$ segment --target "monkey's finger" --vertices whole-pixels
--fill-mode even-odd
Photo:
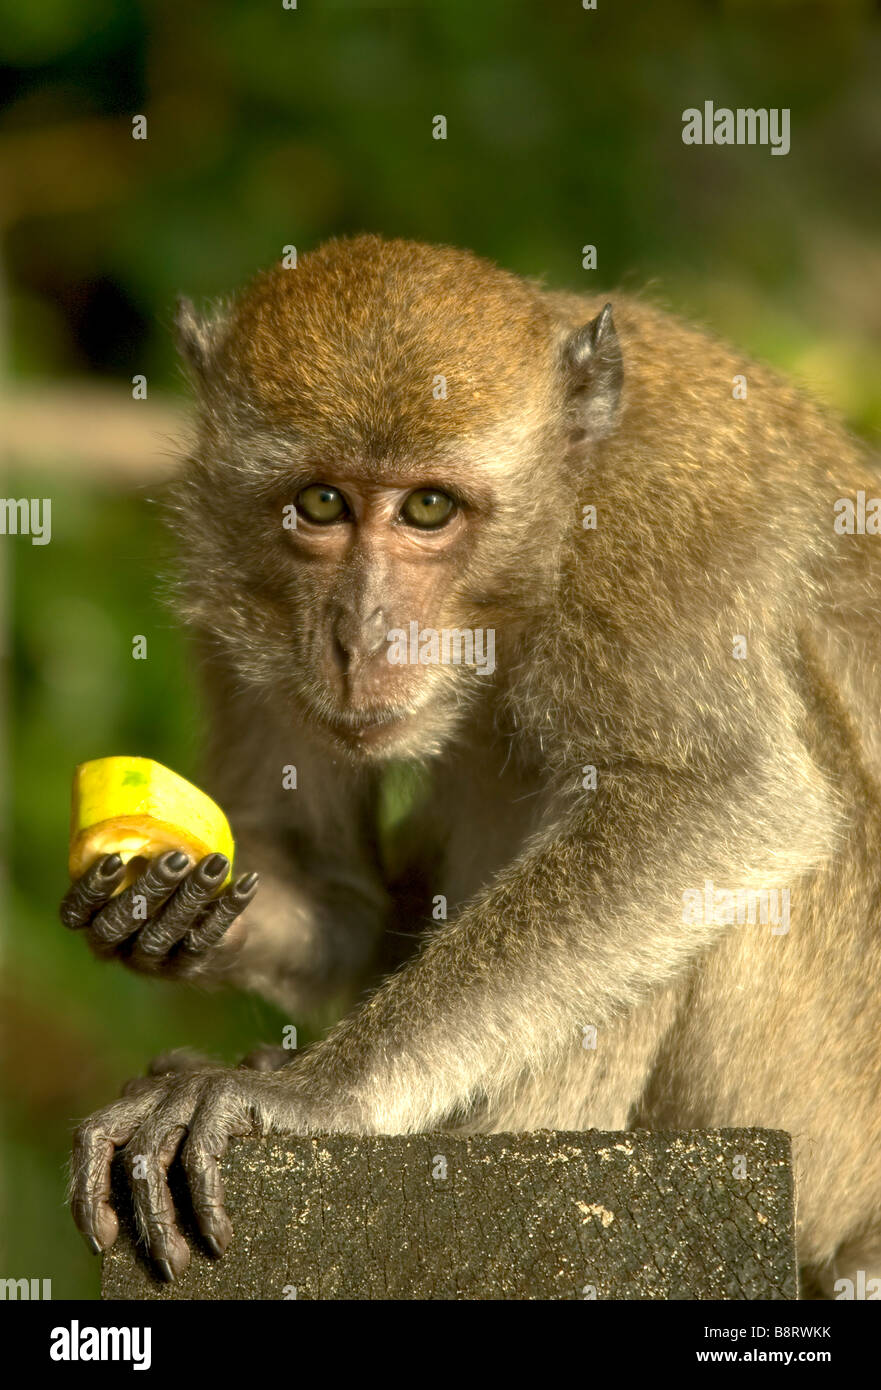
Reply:
[[[190,1250],[178,1227],[168,1180],[168,1170],[186,1135],[194,1140],[184,1167],[195,1175],[193,1155],[214,1150],[221,1153],[229,1133],[246,1133],[250,1125],[248,1108],[242,1089],[230,1079],[233,1074],[217,1072],[212,1076],[202,1074],[174,1076],[166,1082],[167,1089],[157,1104],[154,1100],[145,1122],[134,1133],[125,1148],[124,1161],[128,1172],[138,1228],[165,1279],[174,1279],[184,1272],[190,1261]],[[208,1188],[207,1207],[203,1201],[199,1221],[211,1248],[221,1254],[223,1239],[230,1239],[223,1215],[209,1214],[213,1184]],[[201,1203],[203,1195],[197,1179],[193,1196]]]
[[[181,1152],[181,1162],[186,1174],[193,1210],[199,1230],[214,1256],[221,1256],[227,1249],[233,1234],[232,1226],[224,1206],[224,1193],[218,1160],[225,1153],[230,1136],[246,1134],[252,1127],[246,1105],[239,1094],[230,1091],[228,1081],[214,1082],[216,1089],[209,1089],[194,1117]]]
[[[192,1073],[218,1069],[223,1064],[191,1048],[181,1047],[162,1053],[151,1059],[146,1070],[147,1077],[155,1079],[172,1074]]]
[[[80,929],[88,925],[97,910],[106,904],[123,875],[125,866],[119,854],[111,854],[101,858],[78,880],[71,887],[65,895],[60,906],[60,917],[63,924],[71,929]]]
[[[193,1210],[200,1233],[212,1254],[217,1258],[226,1252],[233,1235],[232,1224],[225,1210],[223,1186],[216,1155],[205,1150],[198,1149],[188,1139],[182,1153],[182,1161],[186,1174]],[[219,1147],[221,1154],[225,1144]]]
[[[197,963],[200,957],[217,945],[231,925],[255,896],[258,885],[258,874],[252,873],[243,876],[209,907],[202,921],[183,938],[177,950],[176,961],[183,966]]]
[[[96,914],[89,927],[88,936],[89,943],[98,954],[106,954],[134,933],[144,923],[144,910],[148,915],[156,907],[163,903],[177,885],[189,866],[189,858],[181,851],[170,851],[149,863],[144,873],[127,889]]]
[[[159,911],[149,919],[134,941],[130,963],[139,969],[159,968],[173,946],[193,928],[229,871],[229,860],[220,853],[205,857],[180,883]]]
[[[138,1228],[161,1275],[167,1281],[174,1280],[185,1272],[190,1262],[190,1250],[178,1227],[174,1205],[167,1179],[168,1168],[176,1155],[187,1127],[184,1122],[166,1129],[162,1110],[159,1115],[136,1132],[125,1148],[124,1160],[130,1183]]]
[[[126,1082],[121,1091],[121,1095],[137,1095],[149,1090],[155,1091],[160,1082],[166,1079],[172,1074],[194,1073],[215,1070],[221,1065],[218,1061],[198,1052],[194,1049],[178,1048],[159,1055],[151,1060],[146,1069],[146,1075],[133,1078]]]
[[[275,1071],[288,1064],[294,1055],[290,1049],[274,1045],[264,1045],[253,1050],[239,1062],[238,1066],[244,1069],[266,1072]]]
[[[112,1160],[116,1149],[127,1142],[145,1113],[146,1098],[139,1097],[114,1103],[82,1123],[75,1131],[71,1165],[71,1208],[74,1221],[94,1253],[99,1253],[112,1245],[118,1236],[119,1221],[110,1204]]]

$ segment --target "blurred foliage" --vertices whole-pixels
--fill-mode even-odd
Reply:
[[[881,424],[878,161],[881,41],[876,6],[863,0],[822,3],[608,5],[586,12],[576,1],[446,0],[444,4],[255,6],[243,0],[152,0],[53,0],[31,9],[0,0],[0,42],[5,108],[0,116],[0,172],[5,190],[14,369],[24,373],[89,369],[169,383],[174,373],[166,322],[175,294],[222,295],[291,242],[305,249],[329,235],[365,229],[473,246],[516,270],[584,286],[580,247],[590,241],[601,252],[595,281],[659,286],[671,303],[720,327],[753,350],[801,374],[867,429]],[[686,147],[681,142],[681,111],[707,98],[729,106],[786,106],[792,108],[792,151],[782,158],[761,147]],[[132,114],[148,116],[149,139],[131,140]],[[432,115],[448,115],[449,139],[431,139]]]
[[[102,491],[50,472],[7,480],[7,494],[53,497],[52,545],[14,547],[12,653],[15,674],[11,752],[11,847],[15,876],[11,906],[14,925],[4,944],[3,1020],[8,1052],[5,1068],[5,1137],[13,1146],[5,1167],[15,1184],[15,1202],[4,1223],[3,1263],[51,1275],[55,1297],[97,1291],[97,1268],[60,1210],[71,1122],[115,1096],[125,1078],[140,1073],[149,1057],[176,1045],[201,1045],[233,1061],[261,1040],[281,1042],[281,1018],[269,1005],[242,995],[178,991],[93,959],[78,937],[60,927],[56,908],[65,889],[71,776],[76,763],[111,752],[136,751],[192,776],[198,771],[198,717],[193,682],[181,637],[156,601],[156,569],[165,548],[153,507],[145,496]],[[148,659],[135,661],[131,654],[134,635],[146,635]]]
[[[879,8],[867,0],[600,5],[588,12],[575,0],[448,0],[434,4],[260,4],[239,0],[42,0],[35,6],[0,0],[0,177],[9,369],[13,380],[92,374],[126,385],[134,372],[146,372],[152,389],[178,383],[167,327],[175,294],[221,296],[292,242],[302,250],[333,234],[367,230],[471,246],[512,269],[572,287],[639,287],[798,376],[872,437],[881,425],[881,256],[878,163],[881,104]],[[163,545],[147,497],[85,483],[63,458],[44,460],[44,474],[4,480],[5,494],[53,497],[52,546],[5,543],[13,571],[12,809],[13,915],[6,942],[4,998],[7,1044],[6,1166],[11,1192],[0,1275],[53,1277],[55,1296],[95,1293],[98,1275],[61,1209],[68,1123],[103,1102],[156,1051],[185,1042],[232,1055],[278,1032],[279,1017],[257,1001],[178,992],[99,965],[55,920],[64,873],[70,771],[78,760],[115,751],[151,755],[187,774],[195,772],[198,719],[187,653],[154,591]],[[711,98],[717,105],[792,108],[792,151],[782,158],[761,147],[684,147],[681,111]],[[131,661],[133,634],[148,635],[149,661]],[[583,244],[599,247],[598,271],[581,270]],[[133,114],[148,116],[149,140],[131,140]],[[450,122],[445,143],[430,138],[436,113]]]

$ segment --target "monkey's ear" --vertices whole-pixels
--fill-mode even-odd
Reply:
[[[211,317],[200,315],[189,298],[181,297],[177,300],[174,321],[176,342],[179,352],[198,380],[206,375],[222,321],[221,314]]]
[[[613,321],[611,304],[607,303],[596,318],[571,334],[564,346],[564,362],[568,377],[574,430],[578,439],[597,439],[609,434],[614,427],[619,405],[623,380],[623,367],[621,349]]]

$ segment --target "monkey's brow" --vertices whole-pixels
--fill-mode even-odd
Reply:
[[[347,483],[354,483],[366,489],[407,492],[419,489],[434,489],[448,493],[464,504],[480,508],[489,507],[492,499],[490,491],[475,484],[473,479],[463,476],[463,470],[450,466],[427,463],[423,466],[395,469],[344,467],[334,468],[328,464],[328,472],[332,473],[331,481],[338,483],[343,490]]]
[[[284,435],[257,429],[237,432],[234,443],[235,469],[251,477],[254,494],[275,496],[280,491],[319,482],[343,484],[348,481],[392,489],[410,489],[432,487],[449,492],[466,505],[486,509],[492,506],[497,493],[492,476],[485,483],[479,475],[496,450],[492,446],[478,455],[479,460],[459,456],[455,448],[445,449],[443,455],[419,460],[411,459],[389,460],[379,458],[335,457],[315,448],[315,441],[299,431],[286,431]]]
[[[464,505],[487,511],[493,503],[493,493],[463,476],[463,469],[452,466],[433,466],[428,463],[423,468],[385,469],[375,466],[317,461],[311,464],[288,460],[286,464],[275,458],[264,464],[262,475],[256,482],[255,492],[259,495],[276,496],[295,492],[311,484],[322,483],[338,487],[344,491],[347,484],[355,484],[367,489],[385,489],[403,492],[426,488],[447,492]]]

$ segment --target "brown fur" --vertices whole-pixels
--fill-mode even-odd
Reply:
[[[278,423],[304,432],[312,443],[330,440],[335,450],[347,447],[412,467],[414,434],[426,448],[447,443],[451,435],[500,422],[521,411],[550,364],[552,314],[524,283],[464,251],[364,237],[353,241],[332,241],[305,258],[295,273],[277,267],[258,276],[234,306],[217,352],[217,368],[224,382]],[[436,373],[448,375],[449,394],[443,410],[425,410]],[[513,354],[494,328],[505,320],[519,347]],[[442,318],[436,312],[439,302],[446,306]]]
[[[367,237],[328,244],[291,270],[264,273],[213,323],[182,310],[182,337],[201,392],[199,436],[175,497],[175,523],[185,543],[185,610],[202,635],[214,701],[215,782],[264,885],[217,969],[295,1009],[351,979],[357,985],[406,958],[333,1032],[281,1074],[304,1100],[302,1127],[387,1131],[454,1125],[466,1128],[765,1125],[791,1130],[796,1144],[801,1258],[824,1275],[881,1272],[881,714],[881,537],[836,537],[832,528],[834,498],[880,487],[861,450],[841,427],[771,372],[636,298],[612,300],[625,381],[611,432],[583,431],[563,349],[573,333],[598,314],[604,301],[546,292],[462,252]],[[424,668],[399,698],[413,716],[401,735],[362,755],[315,723],[342,696],[319,663],[337,599],[353,612],[378,601],[437,624],[495,626],[499,667],[492,679]],[[363,489],[456,482],[473,504],[463,531],[423,581],[387,540],[322,561],[283,551],[277,506],[305,477],[324,482],[337,469]],[[708,879],[722,887],[790,888],[792,929],[682,923],[682,894]],[[396,760],[424,764],[429,790],[383,854],[376,814],[377,784]],[[437,893],[447,895],[450,917],[415,947]],[[301,771],[297,793],[280,791],[280,767],[293,761]],[[732,400],[732,376],[746,373],[749,399]],[[596,792],[581,790],[582,765],[599,769]],[[581,528],[582,506],[598,506],[598,530]],[[580,1046],[585,1024],[599,1028],[596,1052]],[[432,399],[435,374],[447,375],[448,400]],[[749,638],[748,659],[732,658],[735,634]]]

